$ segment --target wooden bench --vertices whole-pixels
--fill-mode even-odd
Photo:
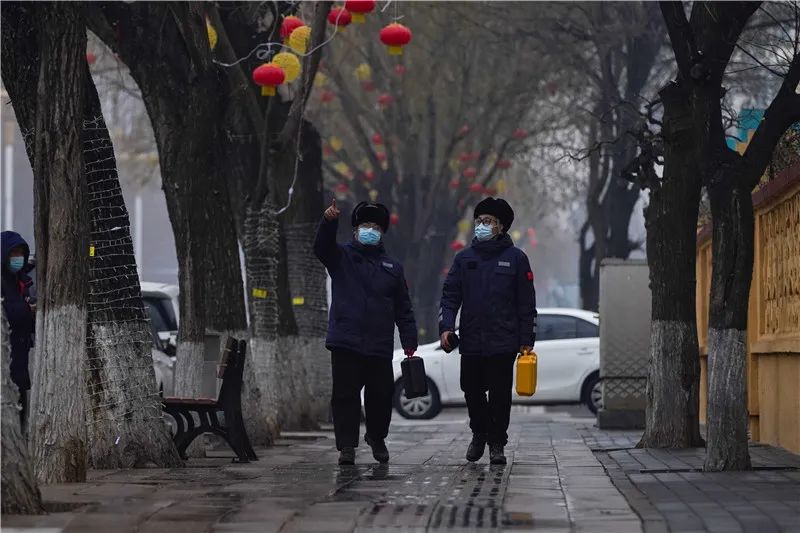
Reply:
[[[176,431],[173,439],[181,458],[187,459],[186,450],[195,438],[205,433],[212,433],[221,436],[236,454],[235,462],[247,462],[258,459],[251,445],[244,426],[241,405],[241,396],[246,342],[229,337],[221,354],[217,374],[223,381],[217,398],[188,398],[168,397],[163,399],[163,410],[176,420]],[[224,423],[220,419],[220,414],[224,414]]]

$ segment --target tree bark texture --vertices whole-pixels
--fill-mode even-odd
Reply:
[[[0,385],[2,427],[0,431],[0,451],[1,457],[0,474],[2,478],[0,497],[3,514],[38,514],[44,512],[40,492],[33,473],[26,441],[20,422],[19,394],[17,386],[10,380],[10,359],[9,328],[4,311],[0,320],[2,332],[2,358],[0,358],[2,381]]]
[[[294,343],[296,350],[291,357],[297,370],[293,373],[296,392],[300,397],[299,408],[292,419],[286,425],[287,429],[305,429],[316,427],[319,422],[329,420],[329,402],[331,390],[331,382],[329,361],[324,347],[327,330],[327,306],[326,271],[313,252],[313,240],[325,206],[323,193],[322,152],[320,135],[310,122],[303,121],[300,132],[300,157],[293,189],[294,196],[291,204],[282,216],[282,228],[286,245],[286,259],[288,267],[288,283],[298,336]],[[294,168],[288,178],[291,183],[294,173]]]
[[[89,456],[90,464],[96,468],[124,468],[152,463],[162,467],[178,466],[182,463],[164,421],[152,361],[152,334],[142,299],[130,230],[130,223],[118,177],[113,146],[103,116],[97,91],[91,76],[86,75],[86,83],[83,131],[83,151],[89,202],[92,254],[90,254],[87,348],[87,383],[89,398],[88,426],[90,439]]]
[[[39,480],[44,483],[77,482],[86,480],[87,448],[85,369],[89,240],[87,193],[83,170],[81,139],[85,66],[86,31],[80,5],[68,3],[38,4],[39,44],[41,60],[37,91],[34,161],[34,201],[39,293],[43,296],[39,301],[31,409],[31,439],[34,469]]]
[[[650,361],[647,389],[646,430],[638,446],[660,448],[683,448],[703,445],[699,430],[699,381],[700,373],[695,301],[696,225],[701,187],[700,169],[697,163],[698,135],[690,127],[694,122],[687,92],[671,84],[661,92],[664,103],[664,174],[659,186],[651,190],[650,202],[645,212],[652,306]]]
[[[237,237],[227,189],[219,173],[226,171],[214,155],[221,140],[217,125],[222,117],[221,103],[226,97],[223,80],[211,61],[203,6],[198,3],[163,3],[143,4],[101,4],[91,10],[90,28],[123,59],[140,89],[153,126],[158,147],[161,173],[169,215],[175,237],[179,270],[179,304],[181,317],[175,376],[175,394],[181,396],[198,396],[201,388],[205,331],[208,327],[224,334],[238,334],[246,328]],[[164,68],[153,68],[157,64],[170,66],[170,76],[164,76]],[[144,34],[158,38],[143,38]]]

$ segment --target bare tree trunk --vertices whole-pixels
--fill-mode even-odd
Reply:
[[[652,299],[651,343],[647,388],[646,429],[638,446],[660,448],[683,448],[703,445],[699,430],[699,379],[700,373],[695,301],[696,225],[701,187],[700,170],[695,162],[697,150],[695,132],[685,126],[686,121],[677,120],[689,114],[686,92],[673,85],[662,90],[664,105],[665,167],[660,186],[651,191],[650,202],[646,212],[647,243]]]
[[[708,394],[706,470],[713,471],[749,469],[751,465],[748,446],[748,423],[746,370],[748,302],[753,270],[754,246],[754,217],[751,193],[748,187],[738,185],[734,176],[725,176],[721,170],[716,179],[711,180],[709,191],[713,221],[711,293],[709,303],[708,360]]]
[[[113,146],[103,117],[97,90],[90,76],[86,76],[86,86],[83,133],[83,148],[86,180],[88,189],[91,233],[91,245],[95,252],[91,257],[87,344],[87,383],[89,394],[89,461],[96,468],[126,468],[151,462],[162,467],[178,466],[182,464],[163,419],[160,397],[156,385],[152,359],[152,336],[141,296],[138,276],[130,233],[129,219],[117,173]]]
[[[37,336],[31,407],[31,435],[34,469],[39,480],[45,483],[85,481],[86,475],[87,435],[86,420],[85,363],[89,240],[87,198],[81,149],[84,79],[87,74],[85,58],[86,32],[80,5],[68,3],[47,3],[39,6],[39,46],[41,62],[37,92],[34,171],[34,196],[39,289],[43,295],[37,315]]]
[[[176,395],[197,396],[201,391],[205,331],[209,326],[223,333],[236,333],[244,330],[244,309],[236,232],[227,189],[217,174],[227,170],[217,165],[216,150],[221,141],[216,123],[221,116],[220,100],[228,96],[216,66],[212,64],[202,4],[193,2],[135,4],[101,3],[89,10],[91,29],[123,59],[140,89],[152,123],[159,150],[161,172],[170,219],[175,237],[179,270],[179,304],[181,317],[175,374]],[[170,65],[172,76],[164,77],[163,70],[152,67],[155,63]],[[159,40],[135,38],[135,35],[159,35]]]
[[[278,319],[277,282],[279,234],[274,205],[267,201],[259,211],[248,209],[245,221],[245,231],[241,246],[244,250],[251,337],[251,357],[247,359],[245,370],[245,402],[249,421],[248,430],[251,440],[262,445],[271,445],[279,433],[279,392],[280,388],[277,339]]]
[[[0,358],[2,380],[0,392],[2,405],[0,415],[2,422],[0,449],[2,456],[0,471],[2,478],[2,489],[0,495],[3,514],[38,514],[44,512],[40,492],[33,474],[26,441],[20,424],[19,407],[19,395],[17,386],[11,381],[9,369],[10,365],[9,327],[3,310],[0,326],[2,330],[2,358]]]

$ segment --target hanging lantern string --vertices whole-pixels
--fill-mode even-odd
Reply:
[[[294,189],[297,179],[299,171],[299,164],[302,160],[301,147],[301,139],[303,126],[302,123],[303,118],[301,115],[301,122],[297,132],[296,153],[293,176],[291,184],[288,190],[288,196],[286,205],[277,211],[275,215],[280,215],[286,211],[291,205],[294,193]]]
[[[345,10],[340,10],[337,15],[333,32],[329,38],[305,53],[300,53],[285,44],[278,42],[261,43],[257,45],[245,56],[231,63],[225,63],[212,58],[212,62],[218,65],[226,68],[235,66],[251,57],[255,53],[257,58],[263,61],[273,55],[273,47],[277,47],[280,49],[288,49],[301,57],[307,57],[311,55],[316,51],[322,48],[334,40],[339,30],[339,21]]]

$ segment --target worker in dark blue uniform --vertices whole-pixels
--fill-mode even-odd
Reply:
[[[467,405],[473,437],[467,452],[467,460],[474,462],[483,456],[488,441],[490,451],[490,463],[505,464],[504,448],[507,443],[515,359],[519,353],[532,350],[535,340],[536,314],[534,278],[527,255],[514,245],[507,232],[514,220],[514,213],[508,203],[502,199],[486,198],[474,208],[474,238],[471,246],[457,254],[443,286],[439,320],[439,331],[443,348],[449,351],[457,313],[461,309],[459,333],[460,337],[461,370],[460,381]]]
[[[417,347],[417,328],[402,265],[387,255],[382,242],[383,236],[388,229],[390,216],[387,208],[381,204],[359,203],[352,213],[351,220],[354,231],[352,242],[340,246],[336,241],[339,212],[334,199],[325,213],[316,236],[314,252],[330,273],[332,284],[332,298],[326,347],[331,351],[333,386],[331,402],[337,448],[340,452],[339,464],[355,464],[355,449],[358,445],[361,410],[360,390],[364,388],[366,428],[365,441],[370,445],[375,459],[383,464],[389,461],[389,454],[385,442],[390,424],[394,389],[393,359],[395,323],[399,329],[402,346],[407,355],[413,355]]]
[[[10,377],[19,389],[21,410],[19,418],[24,429],[26,414],[26,395],[31,386],[29,371],[29,353],[33,345],[35,329],[35,304],[30,292],[33,282],[28,275],[30,251],[28,244],[21,235],[12,231],[3,231],[1,235],[2,259],[2,304],[10,329]]]

